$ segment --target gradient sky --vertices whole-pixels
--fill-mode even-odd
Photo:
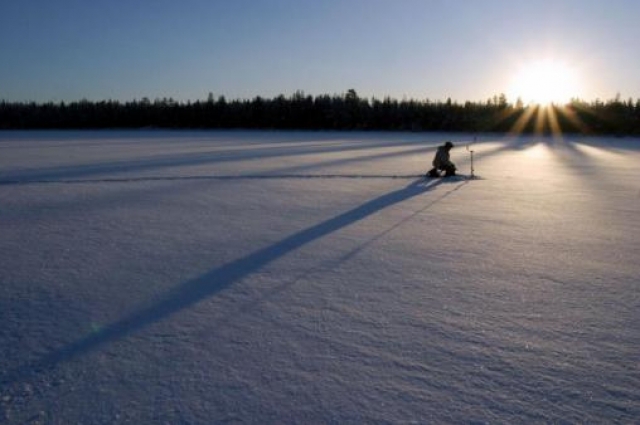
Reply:
[[[171,97],[180,101],[206,99],[208,92],[231,99],[290,95],[299,89],[310,95],[341,94],[352,87],[362,96],[466,101],[483,101],[494,95],[507,92],[508,81],[519,68],[533,61],[551,58],[573,66],[581,88],[577,96],[585,100],[611,99],[619,93],[623,99],[640,99],[640,54],[638,49],[640,6],[639,0],[526,0],[121,0],[1,0],[0,7],[0,100],[19,101],[126,100]]]

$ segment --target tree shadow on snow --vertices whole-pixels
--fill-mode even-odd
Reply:
[[[39,372],[54,368],[59,364],[96,349],[101,346],[120,339],[152,324],[165,319],[176,313],[220,292],[276,260],[310,243],[366,218],[386,208],[427,192],[443,183],[444,179],[430,180],[418,179],[403,188],[387,193],[341,214],[300,231],[264,248],[260,249],[184,283],[169,291],[157,301],[83,338],[69,344],[32,363],[23,366],[12,372],[8,372],[3,378],[4,384],[9,384]]]
[[[428,143],[416,141],[360,140],[355,139],[348,142],[333,143],[329,140],[283,140],[279,138],[246,148],[230,146],[223,149],[215,149],[206,146],[197,152],[175,153],[146,152],[142,157],[131,159],[115,159],[108,161],[77,163],[0,171],[0,185],[82,180],[97,181],[96,176],[108,176],[129,175],[133,173],[150,172],[179,167],[205,166],[212,167],[218,164],[292,157],[335,154],[350,154],[347,161],[364,160],[356,153],[381,150],[392,148],[401,150],[393,154],[388,152],[372,154],[371,159],[378,157],[384,158],[389,156],[425,152],[435,148]],[[405,148],[411,148],[416,146],[412,151],[404,152]]]

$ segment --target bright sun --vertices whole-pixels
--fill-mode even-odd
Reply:
[[[547,105],[552,104],[560,105],[568,103],[572,97],[577,97],[579,85],[576,72],[564,63],[552,60],[546,60],[535,62],[522,67],[514,76],[510,84],[507,96],[514,101],[521,100],[525,104],[534,104]]]

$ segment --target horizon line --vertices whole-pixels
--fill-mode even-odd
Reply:
[[[0,97],[0,103],[11,104],[33,104],[37,105],[71,103],[96,103],[109,102],[125,104],[130,103],[157,103],[168,102],[180,105],[186,105],[197,103],[219,102],[222,98],[227,102],[251,102],[259,99],[266,100],[306,98],[310,97],[314,99],[327,97],[336,98],[334,97],[344,98],[350,95],[359,100],[374,101],[384,101],[388,100],[400,102],[416,102],[423,103],[464,105],[468,103],[477,104],[485,104],[489,102],[503,99],[507,105],[514,106],[521,103],[524,107],[547,106],[552,105],[558,107],[569,105],[576,103],[580,104],[609,103],[621,102],[626,103],[630,100],[634,102],[640,102],[640,95],[635,98],[631,95],[623,96],[619,91],[612,97],[605,99],[598,97],[588,99],[577,96],[572,97],[569,101],[560,103],[552,102],[547,104],[538,102],[524,102],[519,97],[512,101],[503,91],[490,96],[482,100],[454,99],[450,96],[445,98],[411,97],[404,95],[400,98],[389,95],[377,96],[379,95],[360,96],[355,89],[347,89],[341,93],[330,93],[312,94],[299,89],[287,95],[283,93],[271,96],[257,94],[250,97],[230,97],[222,93],[218,94],[211,92],[204,98],[188,99],[177,99],[172,96],[156,96],[152,98],[148,96],[125,98],[90,98],[86,97],[71,99],[60,99],[38,100],[29,99],[17,100],[10,100]]]

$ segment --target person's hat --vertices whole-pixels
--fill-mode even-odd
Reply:
[[[453,148],[454,146],[452,142],[451,141],[447,141],[445,144],[445,146],[449,148]]]

